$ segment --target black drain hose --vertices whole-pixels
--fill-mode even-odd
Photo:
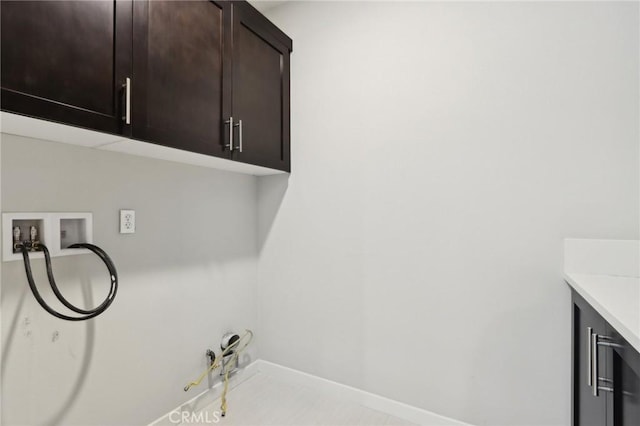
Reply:
[[[46,246],[42,244],[37,244],[32,248],[43,251],[45,259],[47,274],[49,282],[54,293],[60,302],[69,309],[85,316],[75,317],[69,316],[59,313],[48,305],[41,296],[34,281],[29,257],[29,250],[25,244],[20,244],[15,247],[22,249],[21,250],[23,257],[28,283],[33,294],[40,306],[52,315],[58,318],[70,321],[81,321],[96,317],[104,312],[114,300],[118,286],[118,279],[116,269],[112,261],[106,253],[100,247],[87,243],[77,243],[68,247],[71,248],[85,248],[91,251],[99,257],[106,266],[109,272],[111,285],[108,296],[100,305],[93,309],[87,310],[80,309],[72,304],[63,297],[58,288],[54,278],[49,251]]]

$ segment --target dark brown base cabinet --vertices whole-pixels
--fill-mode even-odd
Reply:
[[[290,67],[291,39],[245,1],[136,1],[126,0],[31,2],[3,0],[0,4],[1,26],[1,88],[0,108],[5,111],[127,137],[179,149],[290,172]]]
[[[573,337],[572,342],[573,364],[572,374],[573,378],[573,426],[640,426],[640,354],[630,345],[578,294],[572,290],[573,312]]]

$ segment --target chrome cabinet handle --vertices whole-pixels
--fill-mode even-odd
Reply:
[[[587,346],[587,382],[589,387],[593,386],[592,365],[593,365],[592,358],[592,341],[591,343],[593,332],[593,327],[587,327],[587,340],[586,338]]]
[[[612,379],[603,377],[599,377],[598,354],[598,346],[614,348],[622,348],[625,346],[615,343],[615,339],[609,336],[601,336],[594,332],[590,337],[590,349],[588,352],[588,359],[591,363],[591,376],[589,377],[593,392],[593,396],[598,397],[599,391],[614,392],[614,383]],[[611,385],[609,386],[599,386],[600,381]],[[588,332],[592,332],[592,328],[588,328]]]
[[[229,120],[225,121],[226,122],[224,123],[229,125],[229,144],[225,144],[225,147],[228,147],[230,151],[234,151],[233,134],[234,125],[233,122],[233,117],[230,117]]]
[[[239,152],[242,153],[243,149],[243,130],[242,119],[240,119],[239,122]]]
[[[597,381],[598,381],[598,354],[597,339],[598,335],[596,333],[592,334],[590,339],[591,343],[592,360],[591,365],[592,363],[592,371],[591,375],[592,379],[592,392],[594,397],[597,397],[599,388]]]
[[[124,115],[122,118],[127,125],[131,125],[131,113],[130,115],[131,107],[131,78],[127,77],[123,86],[125,99],[125,108]]]
[[[229,125],[229,143],[224,146],[228,147],[231,152],[236,148],[239,152],[243,152],[243,132],[242,119],[239,119],[237,123],[234,123],[233,117],[231,117],[224,123]],[[237,147],[234,144],[234,129],[236,126],[239,130],[239,143]]]

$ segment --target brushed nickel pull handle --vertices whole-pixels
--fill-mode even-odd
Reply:
[[[240,119],[239,122],[239,152],[242,153],[243,149],[243,130],[242,119]]]
[[[233,130],[234,126],[233,121],[233,117],[230,117],[229,120],[225,121],[226,122],[224,123],[229,125],[229,144],[226,144],[225,147],[228,147],[230,151],[234,151],[233,136]]]
[[[586,338],[587,346],[587,383],[589,387],[593,386],[592,366],[593,361],[592,356],[592,345],[591,341],[593,333],[593,327],[587,327],[587,340]]]
[[[592,389],[594,397],[598,397],[599,393],[598,394],[599,388],[597,381],[598,379],[598,350],[597,343],[598,335],[595,333],[591,335],[591,339],[592,365]]]
[[[598,397],[599,391],[614,392],[614,380],[603,377],[599,377],[598,354],[598,346],[610,347],[614,348],[617,347],[622,348],[623,346],[614,342],[613,338],[609,336],[599,336],[596,332],[591,336],[592,370],[592,382],[593,396]],[[612,386],[600,386],[599,383],[601,381],[611,385]]]
[[[125,124],[130,125],[131,123],[131,113],[130,115],[131,109],[131,80],[128,76],[125,81],[124,88],[125,94],[125,115],[122,117],[125,122]]]

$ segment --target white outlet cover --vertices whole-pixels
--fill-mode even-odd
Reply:
[[[128,234],[135,233],[135,210],[120,210],[120,234]]]

